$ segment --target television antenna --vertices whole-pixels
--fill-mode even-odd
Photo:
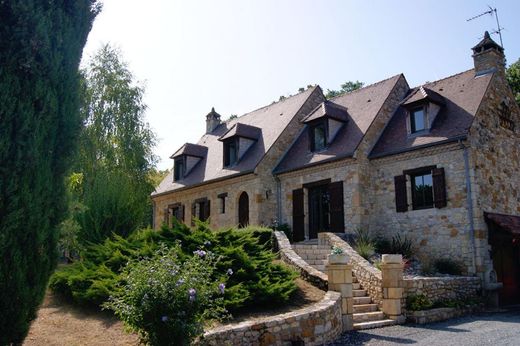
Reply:
[[[475,16],[468,19],[467,18],[467,22],[477,19],[485,15],[490,15],[495,17],[497,24],[497,29],[492,31],[491,34],[498,34],[500,39],[500,44],[503,49],[503,44],[501,32],[503,28],[500,26],[499,21],[497,10],[496,8],[492,8],[492,7],[488,5],[489,10],[486,11],[480,14]]]

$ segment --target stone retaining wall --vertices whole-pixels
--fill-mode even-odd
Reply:
[[[304,260],[293,250],[289,241],[285,233],[278,231],[274,232],[274,240],[275,250],[279,252],[279,255],[282,261],[299,271],[301,277],[313,285],[323,290],[328,291],[328,280],[327,275],[319,271],[310,265]]]
[[[340,335],[342,331],[341,297],[339,292],[329,291],[320,302],[305,308],[279,315],[219,327],[205,333],[204,338],[200,341],[201,345],[285,345],[290,345],[294,342],[302,341],[306,345],[320,345],[332,341]]]
[[[472,306],[474,307],[456,308],[440,308],[418,311],[412,311],[407,313],[406,316],[408,322],[419,324],[424,324],[447,320],[452,318],[461,316],[477,312],[481,310],[481,306]]]
[[[416,277],[412,278],[404,278],[404,284],[405,292],[404,296],[423,294],[433,302],[457,299],[458,300],[479,296],[481,288],[481,283],[480,278],[476,277]]]
[[[372,299],[374,303],[378,304],[381,308],[383,296],[381,271],[375,267],[362,257],[346,242],[336,235],[332,233],[323,232],[318,234],[319,244],[322,245],[327,245],[339,247],[349,256],[350,262],[353,266],[353,271],[358,281]]]

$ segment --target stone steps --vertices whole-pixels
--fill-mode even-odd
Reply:
[[[354,313],[353,316],[353,322],[356,323],[366,322],[373,321],[377,321],[384,320],[385,316],[383,312],[379,311],[372,311],[374,312]]]
[[[396,321],[389,319],[384,319],[382,320],[372,321],[356,323],[353,324],[353,328],[356,330],[360,330],[367,329],[377,328],[394,325],[396,324]]]
[[[357,282],[352,284],[353,285],[352,289],[353,287],[353,290],[357,290],[361,289],[360,283]]]
[[[378,311],[378,309],[379,309],[377,304],[369,303],[371,304],[363,304],[353,305],[353,307],[354,313],[358,313],[373,312]]]
[[[366,291],[367,290],[361,289],[353,289],[353,297],[363,297],[367,296]]]
[[[353,300],[353,305],[362,305],[371,304],[372,302],[371,298],[369,296],[365,296],[363,297],[354,297]]]

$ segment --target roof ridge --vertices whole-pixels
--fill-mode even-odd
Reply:
[[[385,79],[378,81],[368,85],[364,86],[361,88],[335,96],[327,100],[330,101],[331,101],[335,99],[346,95],[350,95],[357,92],[373,87],[388,81],[396,77],[403,75],[403,73],[399,73],[399,74],[394,75]]]
[[[316,84],[310,88],[308,88],[301,92],[299,92],[293,95],[291,95],[281,100],[273,102],[272,103],[258,108],[248,112],[236,117],[236,118],[224,121],[222,124],[226,123],[229,121],[234,121],[250,114],[258,111],[271,106],[290,99],[305,93],[310,90],[314,91],[315,89],[319,87],[320,86]]]
[[[474,70],[474,68],[473,68],[460,72],[454,74],[437,80],[430,82],[425,83],[417,86],[412,87],[411,90],[417,89],[418,88],[436,83],[438,83],[447,79],[455,77],[459,75],[461,75],[470,71]]]

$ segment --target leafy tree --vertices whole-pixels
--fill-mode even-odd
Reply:
[[[518,59],[515,63],[511,64],[506,70],[506,76],[515,96],[516,101],[520,106],[520,59]]]
[[[83,48],[95,17],[101,8],[95,0],[55,1],[18,0],[14,1],[0,1],[0,314],[0,345],[21,344],[43,298],[48,279],[56,264],[58,231],[57,226],[63,217],[66,206],[63,177],[70,167],[70,156],[75,146],[80,125],[78,83],[78,68]]]
[[[362,88],[364,85],[364,83],[359,81],[351,82],[353,81],[347,81],[341,85],[341,89],[339,90],[333,90],[327,89],[326,98],[328,99],[341,95],[345,93],[351,92],[358,89]]]
[[[119,51],[109,45],[103,45],[83,71],[82,100],[82,113],[84,125],[80,139],[80,143],[75,170],[83,176],[81,193],[75,196],[86,208],[77,218],[81,228],[80,241],[101,242],[113,232],[122,235],[126,235],[144,224],[148,223],[147,217],[151,206],[149,195],[155,189],[150,174],[157,160],[152,151],[156,142],[155,135],[143,118],[146,108],[143,100],[144,88],[135,82],[134,77],[123,60]]]

